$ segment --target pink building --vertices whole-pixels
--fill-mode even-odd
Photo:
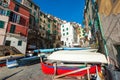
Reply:
[[[6,30],[7,28],[9,16],[10,12],[8,8],[9,4],[9,0],[4,1],[0,0],[0,45],[4,45],[5,43]]]

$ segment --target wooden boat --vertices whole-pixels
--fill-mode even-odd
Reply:
[[[96,71],[101,72],[101,64],[107,64],[107,61],[104,55],[96,52],[85,51],[83,50],[84,51],[80,50],[66,51],[62,50],[64,51],[58,51],[54,52],[46,58],[46,62],[45,63],[44,59],[45,58],[41,59],[41,65],[42,71],[46,74],[50,74],[57,75],[56,79],[57,78],[65,76],[84,76],[88,74],[96,74]],[[81,64],[85,64],[83,65],[81,67]],[[85,65],[86,63],[86,67]]]
[[[0,67],[6,66],[5,62],[6,64],[6,61],[4,60],[2,61],[0,61]]]
[[[55,75],[61,75],[61,74],[69,73],[70,72],[70,74],[67,74],[67,76],[84,76],[87,75],[87,72],[89,70],[89,74],[95,74],[96,73],[96,66],[98,70],[98,72],[101,72],[101,66],[100,65],[93,65],[93,66],[88,67],[87,66],[85,67],[85,66],[72,66],[71,68],[70,66],[65,66],[65,65],[64,66],[56,66],[55,68],[54,64],[48,64],[49,63],[41,62],[41,68],[42,68],[42,70],[45,74],[55,74]],[[77,71],[77,72],[74,72],[74,71]],[[55,69],[57,69],[55,70]],[[71,73],[72,72],[72,73]]]

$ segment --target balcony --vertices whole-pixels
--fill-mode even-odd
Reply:
[[[8,5],[9,1],[10,0],[3,1],[5,0],[0,0],[0,6],[5,7],[3,8],[8,8],[9,4]]]

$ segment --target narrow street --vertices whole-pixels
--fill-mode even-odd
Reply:
[[[120,0],[63,0],[6,0],[0,0],[0,80],[120,80]],[[58,78],[60,79],[53,79]]]
[[[0,80],[53,80],[52,77],[54,76],[50,75],[45,75],[41,70],[41,66],[38,62],[37,64],[26,66],[20,67],[9,69],[6,67],[0,67]],[[77,80],[79,79],[68,77],[66,78],[54,79],[57,80]]]
[[[41,70],[40,64],[39,63],[37,64],[26,66],[20,67],[9,69],[6,67],[0,67],[0,80],[52,80],[52,77],[47,75],[43,74]]]

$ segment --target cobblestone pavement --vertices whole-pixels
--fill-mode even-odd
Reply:
[[[9,69],[6,67],[0,67],[0,80],[52,80],[52,77],[44,74],[41,72],[41,69],[40,64],[35,64],[33,65],[32,65],[20,67]]]
[[[53,80],[52,77],[53,76],[48,75],[44,75],[46,74],[42,73],[40,64],[38,63],[36,64],[31,65],[27,66],[24,66],[15,68],[9,69],[6,67],[0,67],[0,80]],[[75,78],[71,79],[73,78],[63,79],[64,78],[60,79],[55,79],[58,80],[77,80]]]

